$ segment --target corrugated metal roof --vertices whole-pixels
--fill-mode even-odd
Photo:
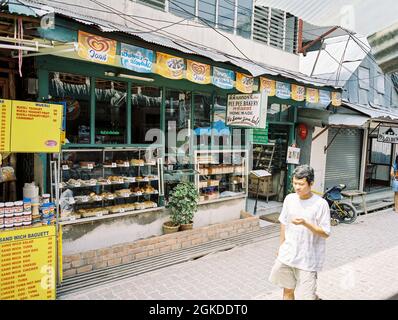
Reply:
[[[351,126],[362,127],[371,118],[368,116],[357,115],[341,114],[336,114],[338,113],[329,115],[328,123],[329,125],[344,126]]]
[[[41,4],[53,7],[55,13],[72,18],[81,23],[98,26],[102,32],[123,32],[127,34],[135,36],[147,42],[170,48],[189,54],[196,54],[210,59],[214,61],[229,63],[246,70],[254,76],[266,75],[281,76],[304,84],[308,84],[320,87],[327,86],[337,88],[341,88],[321,79],[315,79],[301,73],[275,67],[259,62],[246,60],[241,58],[229,55],[220,51],[198,46],[183,40],[178,40],[169,38],[152,33],[132,28],[130,25],[123,25],[99,17],[95,17],[84,14],[88,10],[81,10],[77,7],[73,10],[74,7],[68,6],[58,7],[61,5],[54,6],[51,1],[45,0],[36,1],[32,0],[17,0],[25,5],[31,7],[36,13]]]
[[[398,119],[398,108],[397,110],[393,110],[393,109],[388,111],[386,110],[378,110],[374,108],[370,108],[369,106],[366,106],[355,104],[350,103],[346,101],[342,101],[342,105],[350,108],[368,116],[372,119],[376,120],[377,119],[381,120],[385,119],[396,120]]]
[[[365,36],[370,35],[391,25],[398,20],[396,13],[396,0],[384,0],[380,1],[372,0],[335,0],[331,1],[309,0],[256,0],[254,5],[265,6],[280,9],[288,12],[312,24],[319,26],[341,26]]]

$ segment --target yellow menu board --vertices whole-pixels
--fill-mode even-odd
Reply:
[[[11,132],[11,152],[32,152],[55,153],[60,151],[61,144],[60,139],[61,135],[63,106],[58,104],[51,104],[35,102],[17,101],[12,101]]]
[[[12,101],[10,100],[6,100],[0,99],[0,152],[9,152],[10,150],[10,138],[11,118],[11,113]]]
[[[48,300],[56,298],[56,231],[55,226],[44,226],[25,229],[1,232],[0,233],[0,300]]]

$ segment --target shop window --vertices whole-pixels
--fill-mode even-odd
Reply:
[[[390,165],[391,161],[391,148],[392,148],[390,143],[386,143],[380,142],[375,138],[374,138],[370,141],[372,141],[371,148],[371,163],[373,164],[386,165]]]
[[[96,101],[95,124],[95,143],[100,144],[123,144],[127,143],[127,134],[126,127],[127,123],[126,110],[127,83],[100,79],[97,79],[95,89]]]
[[[160,130],[160,121],[162,98],[162,92],[160,88],[152,87],[132,86],[132,127],[131,129],[132,143],[137,144],[150,144],[156,142],[158,143],[157,139],[152,139],[152,134],[147,136],[147,133],[152,129],[156,129]]]
[[[174,1],[169,1],[169,11],[174,14],[183,17],[190,19],[194,18],[195,16],[196,2],[195,0],[172,0]]]
[[[166,153],[177,153],[177,149],[185,146],[189,141],[189,135],[188,133],[191,129],[191,93],[177,90],[166,90],[166,97],[165,123],[166,127]],[[184,135],[186,139],[183,139]]]
[[[363,89],[369,90],[370,86],[370,75],[369,70],[368,68],[360,67],[359,66],[358,71],[359,86],[362,90]]]
[[[54,72],[49,72],[49,94],[51,97],[50,101],[62,102],[66,102],[67,107],[66,120],[66,135],[67,143],[84,144],[90,143],[90,78],[83,76],[74,74]]]
[[[218,13],[218,27],[223,30],[232,33],[234,29],[235,13],[235,6],[233,1],[229,0],[219,0]]]
[[[199,0],[198,5],[198,15],[200,19],[204,20],[209,24],[212,26],[215,26],[216,20],[216,0]]]
[[[252,19],[253,13],[253,1],[251,0],[239,0],[238,2],[237,17],[237,34],[241,36],[246,38],[250,38],[251,36]]]
[[[267,121],[274,122],[294,122],[294,106],[289,105],[285,104],[272,103],[272,104],[268,106],[267,113]]]
[[[214,111],[212,130],[213,145],[223,147],[229,148],[231,144],[231,130],[226,124],[227,96],[215,96]]]
[[[201,148],[205,147],[209,147],[211,144],[211,123],[212,101],[212,96],[209,94],[194,94],[194,124],[195,140],[196,146]]]

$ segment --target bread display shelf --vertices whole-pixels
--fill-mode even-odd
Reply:
[[[88,188],[106,186],[114,186],[127,184],[140,183],[146,182],[147,183],[153,181],[157,181],[158,179],[159,178],[155,178],[153,179],[144,180],[136,181],[129,181],[119,182],[115,182],[108,184],[98,184],[88,185],[79,185],[81,186],[74,185],[76,186],[70,185],[62,186],[61,184],[59,187],[60,189],[64,189],[83,188]]]
[[[133,215],[149,212],[159,211],[164,209],[164,207],[155,207],[157,208],[152,208],[140,210],[134,210],[121,213],[111,213],[101,216],[96,216],[92,217],[75,219],[76,220],[60,221],[59,224],[61,225],[65,225],[80,224],[94,221],[99,220],[109,219],[119,217]]]

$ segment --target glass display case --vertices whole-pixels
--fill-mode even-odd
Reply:
[[[60,153],[55,161],[53,176],[58,177],[53,185],[53,191],[57,200],[59,216],[58,220],[60,224],[70,224],[109,218],[117,216],[122,216],[145,211],[161,209],[161,199],[163,195],[162,170],[162,164],[158,149],[140,148],[99,148],[97,149],[72,149],[64,150]]]
[[[247,196],[248,159],[246,150],[197,150],[195,153],[195,181],[200,197],[200,203],[204,203],[209,201],[216,200],[229,199],[235,197],[242,197]]]

